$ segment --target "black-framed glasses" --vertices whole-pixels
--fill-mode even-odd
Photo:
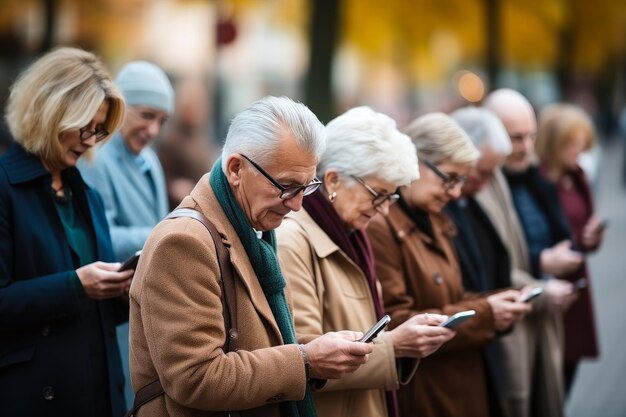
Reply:
[[[388,201],[391,204],[395,203],[400,198],[399,194],[395,193],[388,194],[378,193],[361,178],[353,175],[350,176],[360,184],[373,196],[372,203],[373,207],[378,207]]]
[[[96,130],[96,131],[92,130],[88,130],[87,126],[79,129],[79,133],[80,139],[81,141],[85,141],[95,135],[96,141],[97,142],[99,142],[106,138],[109,134],[109,131],[105,129]]]
[[[270,175],[260,166],[252,160],[243,154],[240,155],[249,162],[264,176],[277,188],[281,191],[280,195],[279,197],[284,200],[290,199],[295,197],[302,191],[305,196],[310,194],[317,190],[322,183],[316,177],[312,181],[305,185],[300,185],[288,186],[286,187],[281,184]]]
[[[442,179],[444,187],[448,190],[450,190],[460,184],[462,185],[466,183],[467,179],[467,176],[462,176],[455,174],[447,174],[438,169],[436,165],[425,159],[421,159],[420,162],[423,163],[436,174],[436,175]]]

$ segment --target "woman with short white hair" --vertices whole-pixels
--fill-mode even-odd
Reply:
[[[360,107],[349,110],[326,125],[327,146],[318,165],[317,173],[322,182],[321,188],[303,201],[304,210],[289,214],[277,231],[279,255],[293,300],[295,327],[300,341],[306,341],[330,331],[345,329],[365,331],[384,315],[384,311],[370,245],[364,230],[372,218],[387,214],[391,205],[398,199],[397,188],[409,184],[419,177],[415,148],[408,137],[398,131],[392,119],[367,107]],[[374,350],[367,363],[352,374],[340,380],[329,381],[320,391],[313,393],[319,416],[398,416],[394,394],[385,394],[385,390],[394,390],[411,379],[417,366],[417,359],[431,354],[454,335],[453,331],[438,326],[446,317],[438,314],[422,314],[407,320],[392,331],[383,333],[374,340]]]
[[[475,310],[475,316],[457,328],[457,336],[438,352],[421,361],[419,375],[399,390],[398,395],[401,415],[432,417],[468,417],[489,416],[481,349],[494,338],[497,331],[505,331],[528,307],[515,302],[520,291],[510,290],[484,296],[465,292],[461,280],[461,273],[452,239],[456,233],[455,225],[441,211],[449,201],[460,197],[462,186],[480,154],[467,135],[452,118],[442,113],[429,113],[415,120],[407,130],[416,148],[420,163],[420,180],[401,190],[398,204],[390,208],[388,216],[373,219],[368,230],[376,262],[376,271],[382,285],[386,311],[393,318],[389,326],[394,328],[407,320],[426,312],[450,315],[467,310]]]

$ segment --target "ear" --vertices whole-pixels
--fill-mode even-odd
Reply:
[[[337,191],[341,188],[342,184],[341,178],[338,171],[334,169],[330,169],[325,171],[322,178],[324,189],[330,194]]]
[[[226,177],[228,181],[233,187],[237,187],[241,180],[242,171],[244,166],[243,158],[238,154],[233,154],[229,156],[226,162]]]

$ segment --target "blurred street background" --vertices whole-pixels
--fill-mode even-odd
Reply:
[[[626,239],[624,145],[626,127],[626,0],[109,0],[0,0],[0,102],[3,114],[8,91],[17,74],[42,53],[58,45],[76,46],[98,53],[113,75],[128,61],[144,58],[166,69],[176,89],[176,114],[164,127],[163,137],[193,138],[202,143],[185,154],[196,175],[207,171],[217,154],[231,118],[255,100],[267,94],[285,95],[306,103],[324,123],[354,105],[368,105],[395,118],[400,128],[425,111],[450,111],[470,103],[480,103],[487,92],[499,87],[511,87],[525,94],[538,110],[555,101],[568,101],[582,107],[593,116],[599,136],[598,147],[586,156],[584,167],[594,181],[598,213],[611,221],[602,251],[590,257],[601,346],[601,359],[582,364],[566,409],[571,417],[626,417],[626,395],[622,381],[626,371],[626,301]],[[0,154],[11,141],[1,122],[0,127]]]

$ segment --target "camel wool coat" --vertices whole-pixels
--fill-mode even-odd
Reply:
[[[375,309],[366,277],[358,265],[351,260],[316,223],[303,208],[300,212],[289,213],[277,231],[278,253],[293,303],[295,326],[299,342],[304,342],[331,331],[348,330],[366,332],[377,320]],[[400,384],[406,384],[414,376],[418,361],[414,359],[396,360],[391,338],[383,332],[374,342],[374,352],[370,354],[368,362],[356,371],[339,380],[329,380],[325,387],[313,394],[319,416],[340,417],[387,417],[385,390],[397,390]]]
[[[476,311],[476,316],[456,328],[458,334],[432,355],[422,359],[416,377],[406,386],[400,388],[399,395],[401,416],[440,417],[483,417],[488,415],[488,406],[482,349],[495,335],[494,320],[491,308],[486,299],[464,292],[452,239],[457,229],[444,214],[430,215],[434,234],[434,240],[418,229],[413,220],[397,205],[392,205],[386,217],[378,216],[373,219],[367,229],[375,255],[377,274],[382,285],[385,308],[392,318],[391,326],[395,326],[416,314],[433,313],[451,315],[457,312],[472,309]]]
[[[143,250],[130,291],[130,364],[132,385],[135,391],[157,379],[161,381],[165,394],[148,403],[139,410],[138,417],[186,417],[228,415],[228,411],[245,410],[240,416],[280,416],[279,402],[300,400],[304,397],[306,384],[305,364],[297,345],[284,345],[275,320],[243,246],[213,193],[207,173],[198,183],[190,195],[182,201],[181,206],[197,209],[214,224],[229,250],[235,272],[239,343],[239,351],[224,353],[226,339],[219,271],[215,247],[210,234],[201,223],[188,217],[161,221],[149,237]]]

